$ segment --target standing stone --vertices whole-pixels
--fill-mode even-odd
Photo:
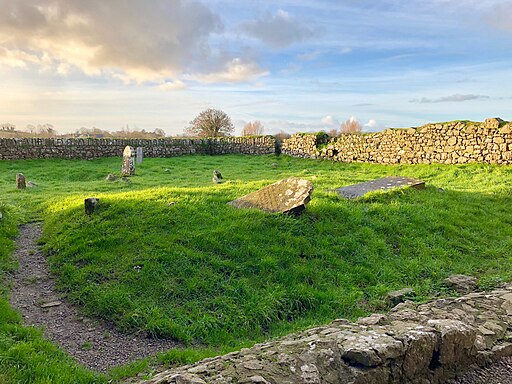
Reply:
[[[137,147],[136,150],[136,156],[137,164],[139,164],[143,162],[143,147]]]
[[[212,182],[216,184],[219,184],[224,182],[221,172],[219,170],[215,170],[214,169],[213,174]]]
[[[134,163],[135,152],[132,147],[128,146],[126,146],[123,152],[122,174],[123,177],[136,175],[135,174],[135,161]]]
[[[99,199],[97,198],[86,198],[84,201],[85,209],[85,213],[89,215],[93,213],[98,205],[99,203]]]
[[[229,204],[237,208],[257,208],[266,212],[289,213],[297,215],[302,213],[305,209],[306,204],[310,201],[313,187],[310,181],[293,177],[279,181],[264,188],[230,202]]]
[[[25,189],[26,187],[26,181],[25,176],[21,173],[17,173],[16,176],[16,188],[19,189]]]

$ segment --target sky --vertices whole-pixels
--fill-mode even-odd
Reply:
[[[125,127],[150,130],[161,128],[169,135],[181,134],[190,121],[205,108],[221,109],[231,117],[239,134],[246,122],[260,120],[268,133],[331,130],[349,118],[357,118],[368,132],[391,127],[410,127],[432,122],[465,119],[481,121],[490,116],[512,120],[512,0],[273,0],[0,0],[0,123],[11,123],[22,129],[29,124],[53,124],[60,132],[71,132],[83,127],[116,130]]]

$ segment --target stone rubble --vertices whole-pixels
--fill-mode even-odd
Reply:
[[[409,301],[397,305],[387,315],[375,314],[354,323],[341,319],[326,325],[264,343],[222,356],[212,358],[193,364],[166,371],[145,382],[149,384],[178,383],[183,384],[226,383],[295,383],[384,384],[389,383],[436,384],[460,377],[470,368],[486,365],[512,355],[512,284],[490,292],[471,293],[458,298],[441,299],[425,304],[419,304]]]

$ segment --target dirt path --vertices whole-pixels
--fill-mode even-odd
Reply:
[[[19,270],[13,275],[11,293],[11,305],[19,310],[22,314],[26,324],[42,327],[47,338],[57,343],[80,363],[97,371],[105,371],[114,366],[119,365],[163,351],[176,347],[177,343],[167,340],[158,340],[132,335],[123,334],[117,331],[110,325],[100,321],[86,318],[80,315],[78,309],[66,302],[55,290],[54,280],[50,277],[47,261],[37,245],[37,241],[42,231],[40,224],[28,224],[20,227],[20,232],[16,242],[15,256],[19,261]]]

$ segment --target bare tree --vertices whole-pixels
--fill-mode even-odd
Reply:
[[[253,136],[262,135],[264,131],[264,128],[260,121],[256,120],[258,121],[250,122],[246,123],[242,131],[242,136]]]
[[[189,123],[190,125],[186,129],[186,133],[191,136],[208,137],[229,136],[234,131],[234,127],[229,116],[223,111],[209,108],[203,111],[193,120]]]
[[[361,133],[362,129],[362,125],[360,123],[355,117],[351,117],[340,125],[340,133],[347,133],[352,134],[357,133]]]

